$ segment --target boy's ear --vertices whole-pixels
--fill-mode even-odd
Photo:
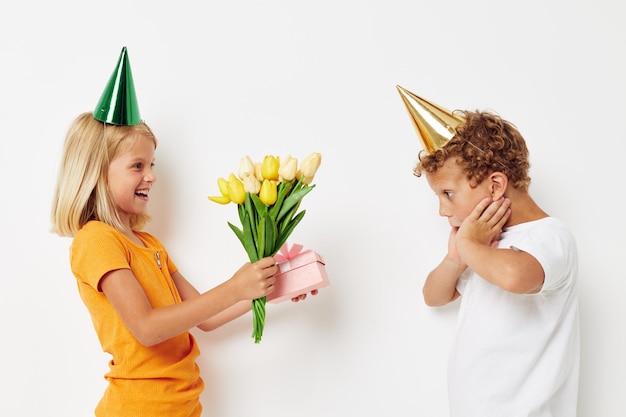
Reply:
[[[508,185],[508,177],[504,173],[500,172],[494,172],[489,175],[490,185],[490,189],[492,198],[494,201],[500,199],[505,193],[507,189]]]

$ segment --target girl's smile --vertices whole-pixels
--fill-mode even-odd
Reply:
[[[128,138],[122,149],[110,164],[108,172],[108,186],[118,214],[123,222],[128,225],[130,216],[144,214],[147,209],[150,190],[156,179],[153,169],[154,161],[155,144],[152,138],[139,134]]]

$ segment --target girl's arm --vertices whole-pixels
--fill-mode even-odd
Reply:
[[[131,271],[126,269],[112,271],[103,277],[100,283],[102,290],[133,335],[145,346],[151,346],[173,337],[201,324],[220,313],[236,305],[243,305],[243,301],[249,302],[253,299],[262,297],[274,291],[275,274],[279,271],[273,258],[268,257],[254,263],[246,263],[228,280],[207,292],[200,294],[196,291],[194,297],[190,288],[183,285],[185,294],[186,297],[182,303],[155,308],[151,306],[142,288]],[[182,282],[180,273],[175,280],[177,285]],[[237,313],[237,309],[233,309],[233,314]]]
[[[197,325],[197,327],[204,331],[211,331],[241,316],[251,310],[251,300],[242,300],[214,315]],[[177,271],[172,276],[175,284],[183,301],[197,297],[201,295],[191,283],[187,281],[181,273]]]

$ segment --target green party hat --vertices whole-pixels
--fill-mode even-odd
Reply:
[[[126,47],[123,47],[115,69],[109,80],[105,89],[93,113],[93,117],[97,120],[111,124],[120,125],[136,125],[141,121],[130,64]]]
[[[456,128],[466,120],[464,118],[438,105],[428,101],[414,94],[400,86],[396,86],[406,107],[416,132],[422,144],[424,150],[431,153],[435,150],[440,149],[456,134]]]

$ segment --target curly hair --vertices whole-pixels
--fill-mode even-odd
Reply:
[[[414,169],[414,174],[419,177],[423,172],[430,173],[436,172],[448,159],[454,157],[473,184],[479,184],[492,172],[501,172],[505,174],[514,188],[527,189],[531,180],[528,174],[530,166],[527,147],[524,139],[516,127],[496,114],[485,111],[457,111],[454,113],[464,117],[465,122],[457,127],[455,136],[441,148],[429,153],[423,150],[419,153],[419,161]]]

